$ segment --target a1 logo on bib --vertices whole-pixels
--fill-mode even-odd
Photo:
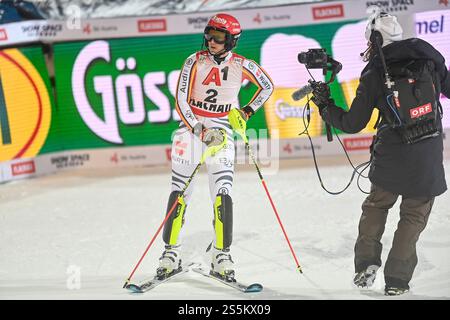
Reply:
[[[208,85],[213,82],[217,86],[221,86],[221,81],[220,72],[224,73],[223,74],[223,79],[225,82],[228,78],[228,71],[229,67],[228,66],[219,71],[220,70],[216,67],[213,67],[210,71],[206,78],[203,80],[202,84],[204,85]]]

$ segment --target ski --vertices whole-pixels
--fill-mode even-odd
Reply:
[[[186,273],[188,272],[190,267],[193,266],[200,265],[195,263],[191,263],[189,264],[184,266],[178,271],[163,279],[158,279],[156,275],[152,278],[144,281],[138,284],[134,284],[132,283],[128,284],[125,288],[133,293],[143,293],[149,291],[153,289],[159,285],[175,278],[182,274]]]
[[[194,266],[191,270],[200,274],[206,277],[214,279],[222,283],[240,291],[246,293],[255,293],[260,292],[264,289],[262,285],[258,283],[254,283],[249,285],[246,285],[236,280],[232,281],[227,281],[215,275],[210,273],[207,269],[200,265],[198,266]]]

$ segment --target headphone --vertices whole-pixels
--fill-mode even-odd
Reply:
[[[382,46],[383,42],[383,37],[380,31],[376,30],[375,29],[375,20],[380,17],[376,17],[378,18],[373,18],[371,24],[371,29],[372,29],[370,37],[370,42],[376,45]],[[380,16],[381,18],[381,15]]]
[[[381,47],[383,43],[383,37],[380,31],[376,30],[375,29],[375,22],[377,17],[376,17],[372,19],[371,24],[371,31],[369,39],[370,43],[372,43],[374,47],[375,46],[379,45]],[[369,46],[365,51],[360,53],[360,56],[363,57],[371,48],[371,46]]]

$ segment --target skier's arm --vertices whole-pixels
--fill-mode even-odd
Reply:
[[[244,59],[243,66],[243,77],[249,80],[253,83],[259,87],[257,91],[251,100],[246,106],[246,108],[251,108],[251,111],[254,113],[260,108],[262,107],[264,103],[268,100],[273,91],[274,87],[273,82],[265,71],[255,62],[251,60]]]
[[[191,108],[189,104],[189,100],[190,96],[196,73],[197,63],[196,58],[196,54],[193,54],[186,60],[180,73],[177,86],[175,100],[175,106],[177,111],[185,125],[192,131],[196,124],[199,123],[193,113]]]
[[[373,89],[377,84],[374,79],[375,74],[371,72],[362,76],[354,99],[351,104],[350,110],[346,111],[334,105],[329,105],[325,112],[321,111],[322,119],[332,126],[337,128],[347,133],[356,133],[364,129],[371,117],[375,103],[375,98],[373,93],[374,89]]]
[[[438,70],[439,75],[441,80],[441,92],[448,98],[450,98],[450,72],[447,68],[444,61],[444,63],[441,64],[439,69]]]

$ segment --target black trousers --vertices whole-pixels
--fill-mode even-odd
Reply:
[[[418,261],[416,250],[416,246],[419,236],[426,226],[434,201],[434,197],[430,198],[423,197],[415,198],[409,198],[403,196],[401,201],[400,210],[400,219],[398,224],[384,269],[385,283],[389,286],[393,286],[405,288],[409,288],[409,284]],[[370,265],[382,265],[381,258],[382,248],[381,239],[384,232],[388,211],[393,207],[399,196],[372,184],[370,194],[365,200],[362,205],[362,215],[359,224],[359,234],[354,248],[355,254],[355,272],[360,272]]]

